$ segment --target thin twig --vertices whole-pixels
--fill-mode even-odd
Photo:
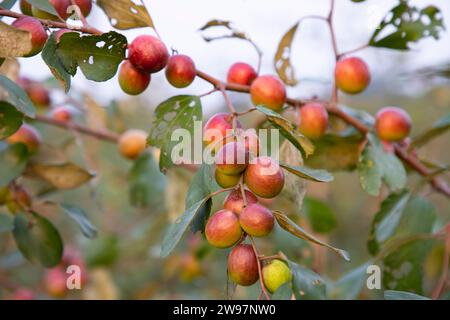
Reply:
[[[260,285],[266,299],[267,300],[271,300],[270,297],[270,296],[265,287],[264,282],[262,271],[261,262],[258,258],[259,254],[254,240],[253,237],[249,236],[250,239],[252,244],[253,250],[257,258],[257,262],[259,277]]]

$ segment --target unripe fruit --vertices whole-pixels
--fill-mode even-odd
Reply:
[[[145,150],[147,141],[147,134],[145,131],[134,129],[130,129],[121,135],[119,139],[118,146],[120,154],[126,158],[133,160],[135,159]]]
[[[174,55],[169,58],[167,66],[165,71],[166,77],[170,84],[177,88],[184,88],[190,85],[194,80],[196,76],[196,67],[194,62],[189,56],[183,55]]]
[[[227,79],[228,83],[244,85],[251,85],[254,80],[256,79],[257,75],[256,71],[253,68],[253,67],[246,63],[242,63],[240,62],[232,65],[228,72]]]
[[[24,89],[31,101],[34,105],[35,106],[39,108],[47,108],[51,104],[51,100],[49,91],[39,83],[30,83],[29,85],[25,86],[25,89]]]
[[[33,127],[27,124],[23,124],[19,130],[9,137],[8,136],[7,140],[10,144],[23,143],[27,148],[29,153],[33,154],[37,152],[40,146],[41,142],[41,137],[38,131]]]
[[[212,246],[219,248],[227,248],[232,246],[240,240],[242,235],[242,230],[239,223],[238,217],[232,212],[228,210],[220,210],[211,217],[209,219],[206,226],[205,230],[205,234],[208,241]]]
[[[190,282],[202,274],[201,266],[198,260],[194,255],[190,254],[185,254],[181,259],[181,263],[180,267],[181,269],[180,277],[182,281],[186,282]]]
[[[30,3],[26,0],[20,0],[20,9],[23,14],[30,16],[32,16],[32,7]]]
[[[272,231],[274,227],[275,219],[271,211],[265,207],[259,204],[256,203],[248,205],[246,208],[245,207],[239,217],[241,228],[248,234],[255,237],[265,237]]]
[[[254,81],[251,86],[250,92],[252,100],[255,105],[263,105],[270,109],[276,111],[280,111],[284,105],[286,101],[286,90],[284,84],[277,78],[273,76],[268,75],[264,76],[257,77]]]
[[[147,73],[153,73],[157,72],[161,70],[166,66],[168,61],[169,55],[168,51],[164,43],[157,38],[149,35],[141,35],[134,40],[128,47],[128,53],[129,61],[135,66]]]
[[[231,115],[226,113],[218,113],[209,119],[205,125],[203,131],[203,140],[206,146],[210,145],[214,146],[214,151],[217,151],[224,145],[228,142],[232,141],[231,137],[226,139],[224,138],[232,133],[233,125],[233,119]],[[236,123],[237,129],[243,128],[238,120]]]
[[[31,36],[31,41],[32,47],[29,53],[24,57],[29,57],[33,56],[37,54],[41,51],[45,44],[48,38],[48,36],[44,28],[41,23],[37,19],[30,17],[23,17],[16,20],[12,23],[12,26],[16,27],[16,28],[30,32]]]
[[[65,123],[68,123],[72,121],[73,114],[71,109],[67,107],[63,106],[62,106],[55,108],[51,113],[51,118],[58,121]]]
[[[260,151],[261,145],[260,139],[256,133],[255,129],[249,129],[245,131],[244,131],[242,135],[243,141],[244,139],[244,144],[246,149],[249,153],[250,154],[254,156],[258,156]]]
[[[347,93],[352,94],[356,94],[361,92],[365,90],[370,83],[371,77],[369,69],[366,63],[362,59],[353,57],[344,59],[337,62],[335,70],[335,74],[336,84],[339,89]]]
[[[31,208],[32,204],[32,199],[29,193],[22,187],[17,185],[10,189],[10,192],[7,200],[6,205],[8,209],[11,213],[15,214],[24,210]]]
[[[234,141],[226,144],[218,151],[215,158],[216,170],[223,174],[230,175],[237,175],[243,172],[246,168],[249,160],[248,153],[243,143]]]
[[[291,281],[292,277],[291,272],[288,266],[283,261],[279,260],[273,260],[268,264],[263,267],[262,271],[264,283],[268,291],[272,294],[276,292],[281,286],[287,282]]]
[[[284,173],[279,164],[269,157],[265,156],[254,159],[248,166],[244,175],[244,182],[253,193],[258,196],[264,198],[268,198],[268,199],[276,197],[282,190],[284,185],[285,179]]]
[[[258,265],[257,258],[253,249],[252,246],[245,244],[240,244],[234,248],[230,253],[228,259],[228,274],[231,280],[237,284],[243,286],[249,286],[255,283],[259,280]]]
[[[314,139],[318,139],[324,135],[328,127],[328,114],[325,108],[322,104],[318,103],[310,103],[303,106],[300,110],[300,118],[299,129],[301,133],[309,138]]]
[[[395,107],[387,107],[382,109],[377,113],[376,120],[375,128],[378,135],[382,140],[390,142],[399,142],[406,138],[409,134],[411,129],[411,119],[408,113],[402,109]]]
[[[244,200],[242,196],[242,193],[240,189],[238,189],[230,192],[226,198],[224,202],[224,209],[230,210],[231,211],[238,215],[240,215],[242,212],[244,208]],[[251,205],[252,204],[256,204],[258,201],[257,197],[251,192],[245,189],[245,193],[247,202],[247,206]]]
[[[228,175],[224,174],[217,170],[215,170],[215,179],[218,185],[223,188],[230,188],[236,186],[239,182],[241,178],[241,174],[235,175]]]
[[[55,267],[57,268],[50,269],[45,272],[44,281],[44,286],[47,293],[51,296],[55,298],[60,298],[64,297],[67,292],[67,282],[66,284],[67,278],[65,271],[60,267]]]
[[[136,95],[140,94],[145,91],[149,84],[151,80],[150,74],[144,72],[137,68],[129,61],[122,62],[119,72],[119,83],[121,87],[124,92],[130,95]]]

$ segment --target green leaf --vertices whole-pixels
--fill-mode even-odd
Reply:
[[[161,250],[161,257],[165,258],[170,254],[179,242],[186,231],[200,210],[204,205],[211,197],[209,196],[197,202],[185,211],[175,222],[171,224],[163,239]]]
[[[278,44],[278,48],[275,55],[274,61],[274,65],[278,75],[286,85],[295,86],[298,82],[295,76],[295,72],[294,68],[291,63],[292,43],[296,33],[299,26],[299,22],[298,22],[288,30],[284,35]]]
[[[284,118],[279,114],[270,109],[263,106],[256,106],[256,109],[267,116],[268,121],[275,127],[280,130],[281,134],[293,144],[298,150],[302,151],[306,158],[314,153],[314,146],[310,140],[301,134],[295,126],[291,122]]]
[[[391,10],[377,28],[370,40],[369,45],[375,47],[381,47],[399,50],[406,50],[410,49],[410,45],[428,37],[432,37],[439,40],[440,35],[445,29],[441,12],[436,6],[428,6],[422,9],[409,5],[408,1],[401,1],[398,5]]]
[[[70,75],[66,70],[61,60],[57,54],[57,50],[58,46],[57,45],[55,33],[52,33],[49,38],[44,47],[42,51],[42,58],[47,65],[54,76],[58,80],[62,83],[66,93],[70,90],[71,83],[71,79]]]
[[[17,1],[18,0],[4,0],[0,2],[0,7],[4,8],[5,9],[11,9]],[[1,16],[0,19],[2,18]]]
[[[290,300],[293,292],[292,289],[292,285],[290,282],[286,282],[278,288],[276,292],[271,296],[271,300]]]
[[[323,279],[317,274],[311,270],[297,264],[291,261],[288,261],[289,267],[292,273],[292,289],[294,294],[298,300],[326,300],[326,285]]]
[[[92,223],[88,217],[84,210],[76,206],[71,205],[62,203],[63,204],[60,204],[61,207],[72,219],[78,223],[83,234],[84,235],[88,238],[92,239],[96,237],[97,235],[97,229]]]
[[[1,91],[5,92],[0,92],[0,96],[3,100],[8,102],[12,105],[19,111],[29,117],[34,118],[35,114],[35,109],[31,101],[25,91],[14,82],[8,78],[0,74],[0,87]]]
[[[400,291],[391,290],[388,290],[384,291],[384,299],[387,300],[432,300],[428,298],[420,295],[418,295],[410,292]]]
[[[433,227],[436,221],[438,215],[437,214],[436,209],[433,203],[427,199],[420,196],[415,196],[409,200],[405,209],[404,208],[404,213],[396,230],[395,235],[400,236],[410,235],[420,233],[430,233],[433,231]]]
[[[48,0],[27,0],[31,5],[36,7],[41,10],[56,16],[58,16],[58,15],[54,7],[52,6]]]
[[[328,172],[324,170],[311,169],[306,167],[295,166],[291,166],[287,164],[280,164],[281,167],[293,174],[297,175],[298,177],[316,182],[330,182],[334,180],[334,177]]]
[[[337,224],[337,220],[334,212],[328,205],[323,202],[310,198],[305,198],[304,203],[304,207],[303,209],[304,213],[308,219],[312,228],[316,232],[323,233],[327,233],[331,231],[335,228]]]
[[[8,145],[4,143],[0,143],[0,161],[1,165],[0,176],[0,188],[7,185],[22,174],[26,166],[29,154],[26,146],[20,143],[12,145]]]
[[[161,148],[160,163],[160,170],[164,172],[174,164],[172,158],[172,149],[180,142],[171,140],[174,131],[178,129],[188,131],[190,137],[194,137],[194,121],[201,121],[202,117],[202,106],[200,98],[198,96],[180,95],[171,98],[161,103],[155,110],[155,118],[153,121],[151,131],[148,140],[149,145],[155,146]]]
[[[432,125],[432,127],[425,132],[418,136],[414,138],[412,142],[412,146],[416,148],[420,147],[424,145],[433,139],[443,134],[449,130],[450,128],[450,113],[440,119]]]
[[[145,152],[136,160],[129,174],[129,198],[132,205],[139,208],[159,208],[164,206],[164,195],[167,183],[166,178],[159,170],[158,165],[150,152]]]
[[[374,262],[370,261],[346,273],[333,285],[329,296],[333,299],[344,300],[353,300],[357,299],[366,282],[367,276],[367,267]]]
[[[218,185],[215,183],[215,179],[212,173],[212,166],[207,164],[202,164],[196,173],[190,185],[186,198],[186,209],[192,207],[196,202],[200,201],[219,189]],[[199,231],[203,231],[205,227],[207,219],[208,219],[211,211],[212,201],[210,200],[205,203],[205,205],[200,208],[198,213],[194,219],[191,224],[191,230],[194,234]]]
[[[1,214],[0,212],[0,234],[3,233],[5,233],[13,231],[14,227],[14,225],[13,221],[11,217],[5,214]]]
[[[406,171],[402,163],[394,154],[386,152],[378,138],[371,134],[367,135],[369,140],[361,156],[358,166],[358,171],[362,188],[369,194],[373,196],[378,196],[379,194],[382,183],[383,180],[391,191],[395,191],[400,190],[405,187],[407,179]]]
[[[82,35],[72,32],[63,34],[57,47],[56,52],[64,68],[70,75],[74,76],[77,71],[77,67],[80,67],[87,79],[99,82],[108,80],[115,76],[117,72],[119,64],[124,60],[127,46],[127,38],[116,32],[112,31],[101,35]]]
[[[343,258],[347,261],[350,261],[350,255],[344,250],[336,248],[318,239],[314,236],[305,231],[305,230],[296,224],[291,220],[284,214],[278,211],[272,211],[280,227],[297,237],[310,242],[323,246],[333,251]]]
[[[119,241],[116,235],[108,234],[107,235],[103,235],[90,242],[88,248],[87,246],[86,261],[87,265],[91,267],[106,266],[110,266],[116,262],[118,258],[120,253],[119,246]]]
[[[105,12],[109,19],[112,26],[117,29],[123,30],[144,27],[148,27],[155,28],[151,17],[143,4],[137,4],[131,0],[117,0],[113,1],[107,0],[97,0],[96,4]]]
[[[58,231],[47,219],[41,216],[36,213],[32,213],[33,219],[30,221],[28,217],[24,214],[19,214],[15,216],[14,223],[14,229],[13,234],[18,247],[22,254],[32,263],[39,263],[48,268],[53,267],[59,264],[61,260],[63,252],[63,243]]]
[[[21,126],[23,121],[23,114],[16,110],[15,107],[8,103],[0,100],[0,141],[10,136],[16,132]]]

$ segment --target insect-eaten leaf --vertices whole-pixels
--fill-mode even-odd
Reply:
[[[0,161],[1,165],[0,176],[0,187],[3,187],[7,185],[22,174],[25,169],[29,156],[27,148],[24,144],[19,143],[17,144],[9,145],[3,142],[0,142]]]
[[[63,190],[76,188],[88,182],[95,177],[95,174],[91,173],[80,167],[72,163],[66,163],[62,164],[30,164],[26,170],[26,175],[35,178],[41,179],[47,182],[54,187],[58,189],[63,189]]]
[[[289,29],[279,42],[277,51],[276,52],[274,60],[274,65],[278,75],[285,84],[289,86],[294,86],[298,84],[298,82],[295,76],[295,72],[294,68],[291,63],[292,49],[292,43],[296,33],[299,26],[299,22],[298,22]]]
[[[14,227],[13,234],[18,247],[23,256],[33,263],[38,263],[48,268],[56,266],[61,260],[63,252],[63,242],[57,229],[45,218],[36,213],[32,212],[30,217],[22,213],[16,215],[14,221]]]
[[[58,47],[56,40],[55,33],[52,33],[49,38],[44,47],[42,51],[42,58],[47,65],[54,76],[58,80],[62,83],[66,93],[70,90],[71,82],[71,76],[66,70],[61,60],[56,52]]]
[[[302,152],[305,157],[311,156],[314,152],[314,146],[310,140],[299,132],[295,125],[288,120],[284,118],[279,114],[270,109],[263,106],[257,106],[256,109],[267,116],[268,121],[276,128],[280,130],[281,134],[293,144],[296,148]]]
[[[31,37],[31,33],[27,31],[19,29],[0,21],[0,57],[4,58],[13,57],[22,57],[30,53],[32,49]]]
[[[296,299],[301,300],[322,300],[326,299],[326,284],[324,280],[317,274],[311,270],[303,266],[297,264],[291,261],[287,261],[292,274],[292,289]]]
[[[435,39],[439,39],[441,33],[445,30],[442,13],[439,8],[432,5],[426,7],[422,9],[410,5],[409,1],[400,1],[400,3],[389,12],[376,30],[370,40],[369,45],[375,47],[381,47],[399,50],[409,50],[411,44],[426,38],[431,37]]]
[[[82,208],[72,205],[63,203],[59,205],[73,220],[77,222],[84,236],[90,239],[96,238],[97,234],[97,229],[92,223],[84,210]]]
[[[15,133],[21,126],[23,121],[23,114],[16,109],[15,107],[8,103],[0,100],[0,140],[3,140],[8,137]]]
[[[277,221],[281,228],[282,228],[288,232],[299,238],[325,247],[335,252],[345,260],[350,262],[350,257],[349,253],[344,250],[336,248],[320,240],[306,231],[291,220],[284,214],[278,211],[274,211],[273,213]]]
[[[156,108],[148,141],[149,145],[157,147],[161,149],[161,153],[159,161],[160,169],[163,173],[174,164],[173,159],[175,159],[180,155],[177,153],[172,155],[172,151],[175,146],[186,145],[182,144],[178,141],[173,141],[172,138],[176,134],[178,138],[187,136],[194,137],[194,127],[195,123],[201,123],[202,119],[202,105],[199,96],[182,95],[173,97],[163,102]],[[190,150],[178,150],[179,152],[184,151],[192,151]],[[184,160],[180,158],[180,163]]]
[[[117,0],[113,1],[107,0],[97,0],[97,5],[105,12],[109,19],[112,26],[117,29],[124,30],[136,28],[147,27],[155,28],[151,17],[146,8],[143,4],[137,4],[136,1],[128,0]]]
[[[383,180],[391,191],[397,191],[402,189],[406,186],[407,178],[406,171],[401,161],[397,158],[395,154],[391,153],[385,151],[379,139],[372,134],[368,134],[368,142],[361,156],[358,166],[358,171],[362,188],[369,194],[378,197]]]
[[[116,32],[112,31],[101,35],[83,35],[73,32],[63,34],[56,50],[58,57],[64,68],[70,75],[74,76],[77,71],[77,67],[80,67],[87,79],[99,82],[106,81],[110,79],[116,75],[120,63],[124,60],[127,46],[127,38]]]
[[[33,104],[28,96],[25,91],[14,82],[8,78],[0,74],[0,99],[9,103],[13,106],[19,111],[29,117],[34,118],[36,110]]]

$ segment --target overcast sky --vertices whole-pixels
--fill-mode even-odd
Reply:
[[[301,17],[312,14],[326,15],[329,9],[330,0],[233,0],[229,1],[195,0],[147,0],[146,3],[160,34],[167,45],[193,58],[199,68],[219,77],[225,77],[227,70],[232,63],[240,61],[256,64],[256,56],[251,46],[239,40],[221,40],[206,44],[197,30],[208,21],[212,19],[230,20],[240,29],[244,31],[260,46],[264,53],[262,73],[274,73],[273,58],[280,38]],[[301,82],[296,88],[289,89],[292,96],[306,97],[327,92],[332,73],[333,59],[331,52],[329,33],[323,22],[311,20],[302,25],[294,41],[293,52],[293,63]],[[425,66],[438,65],[450,61],[450,37],[447,31],[438,42],[431,39],[419,42],[410,53],[400,53],[395,51],[382,49],[368,49],[356,54],[366,59],[372,71],[374,80],[370,90],[376,90],[381,87],[398,88],[406,93],[411,90],[411,85],[406,86],[398,76],[403,72]],[[366,43],[375,28],[389,10],[398,3],[398,0],[368,0],[362,4],[356,4],[348,0],[336,0],[335,21],[339,51],[348,50]],[[161,101],[173,93],[203,93],[210,87],[199,79],[185,91],[177,91],[171,88],[161,72],[154,76],[150,88],[145,94],[153,101]],[[104,103],[113,98],[119,98],[123,96],[115,78],[105,83],[92,84],[79,72],[74,81],[75,87],[92,91],[99,101]],[[30,59],[22,59],[22,73],[35,78],[41,79],[49,76],[48,68],[38,57]],[[441,8],[446,24],[450,25],[450,0],[411,0],[410,3],[420,6],[433,4]],[[103,12],[96,7],[89,18],[90,23],[102,30],[112,29]],[[136,29],[124,32],[130,41],[139,34],[152,33],[151,29]],[[211,102],[216,102],[221,97],[211,97]]]

